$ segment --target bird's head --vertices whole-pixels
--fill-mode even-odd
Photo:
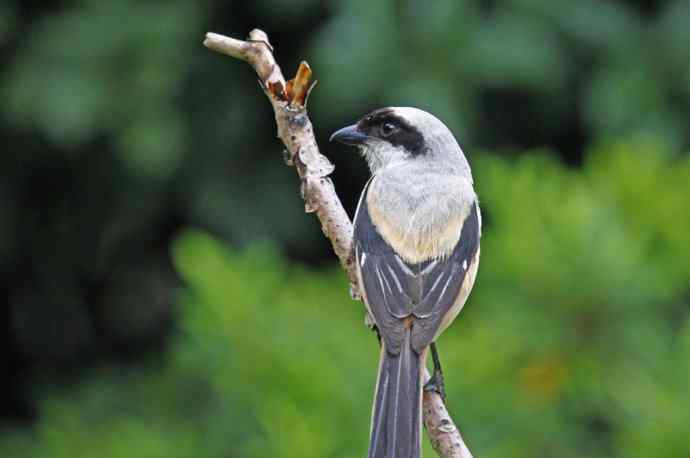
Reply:
[[[329,139],[358,147],[369,163],[372,173],[376,173],[386,168],[402,164],[425,166],[441,166],[469,168],[463,153],[451,131],[438,118],[427,112],[416,108],[406,107],[386,107],[374,111],[364,116],[356,123],[336,131]]]

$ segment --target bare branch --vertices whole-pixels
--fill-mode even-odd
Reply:
[[[473,458],[461,435],[459,430],[448,412],[442,399],[437,393],[425,391],[423,397],[423,403],[422,407],[424,424],[434,449],[441,458]],[[429,379],[428,370],[425,374],[425,381]]]
[[[278,130],[278,135],[288,150],[288,165],[295,165],[301,181],[301,192],[305,202],[305,212],[315,212],[322,226],[322,230],[332,243],[333,248],[348,276],[353,292],[357,293],[357,281],[350,254],[352,238],[352,225],[348,216],[341,204],[329,175],[335,169],[329,160],[320,153],[313,134],[313,128],[306,112],[307,97],[310,87],[311,71],[305,61],[301,64],[290,91],[279,67],[275,61],[267,35],[261,30],[255,29],[250,32],[248,41],[241,41],[213,33],[207,33],[204,45],[211,49],[248,62],[256,70],[260,82],[273,106]]]
[[[295,78],[287,82],[273,56],[273,49],[266,34],[256,28],[250,32],[247,42],[208,32],[203,44],[210,49],[247,62],[253,67],[259,77],[259,81],[273,107],[277,124],[278,136],[287,148],[287,165],[294,165],[301,180],[301,191],[307,213],[316,213],[324,231],[349,278],[353,297],[359,298],[356,273],[351,253],[352,237],[352,224],[339,199],[329,176],[335,168],[319,151],[314,135],[312,125],[307,115],[306,106],[308,96],[315,83],[311,81],[312,71],[306,62],[301,62]],[[441,458],[473,458],[439,395],[425,391],[423,401],[424,423],[434,448]],[[426,371],[425,380],[430,377]]]

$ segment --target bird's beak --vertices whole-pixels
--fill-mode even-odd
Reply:
[[[360,130],[356,124],[342,128],[331,135],[329,141],[335,140],[339,142],[347,145],[358,146],[363,144],[367,140],[367,135]]]

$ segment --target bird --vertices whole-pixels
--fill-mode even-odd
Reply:
[[[436,391],[445,397],[442,370],[435,343],[440,334],[453,322],[464,305],[474,285],[480,257],[481,215],[470,166],[461,148],[450,129],[431,113],[413,107],[385,107],[370,112],[355,123],[333,133],[330,140],[357,147],[368,163],[371,175],[361,194],[354,219],[353,240],[353,256],[363,301],[381,341],[380,357],[372,411],[368,458],[421,458],[422,397],[424,389]],[[425,360],[431,348],[434,369],[432,377],[424,384]]]

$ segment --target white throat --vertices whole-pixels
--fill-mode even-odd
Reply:
[[[404,164],[409,157],[409,153],[402,146],[398,147],[394,147],[388,143],[380,141],[375,141],[365,146],[361,151],[367,162],[371,171],[372,175],[375,175],[385,168]]]

